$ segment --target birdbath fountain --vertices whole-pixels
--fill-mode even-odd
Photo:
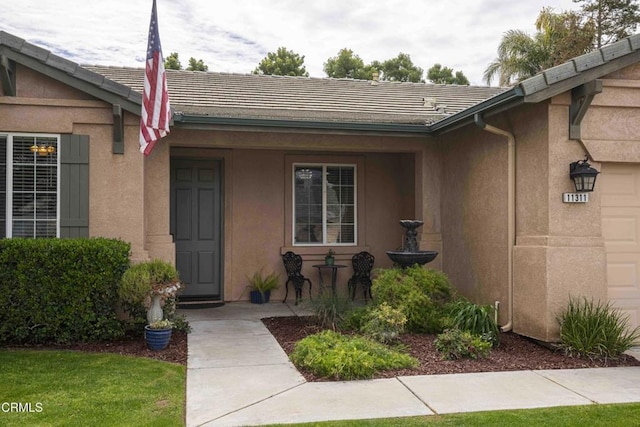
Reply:
[[[402,251],[387,251],[386,253],[393,262],[404,268],[413,266],[415,264],[423,265],[434,260],[438,253],[437,251],[423,251],[419,250],[417,239],[417,233],[416,229],[423,225],[423,221],[417,220],[401,220],[400,224],[406,231],[404,241],[404,246]]]

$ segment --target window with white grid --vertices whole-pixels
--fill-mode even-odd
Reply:
[[[58,237],[58,178],[59,164],[58,157],[59,137],[51,135],[34,135],[10,134],[0,136],[0,237]]]
[[[294,191],[293,204],[294,213],[293,230],[294,245],[356,245],[356,197],[356,165],[332,165],[328,164],[320,165],[296,164],[293,168]]]

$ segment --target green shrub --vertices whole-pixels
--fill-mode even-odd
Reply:
[[[441,353],[443,358],[449,360],[453,360],[463,358],[472,358],[470,359],[486,358],[489,354],[492,346],[490,342],[483,340],[481,336],[475,335],[467,331],[463,331],[455,329],[449,329],[438,335],[434,343],[435,348]]]
[[[131,305],[141,305],[148,307],[150,303],[150,297],[155,287],[170,285],[178,281],[178,272],[170,263],[157,259],[149,261],[141,262],[133,265],[124,272],[118,290],[118,296],[123,303]]]
[[[340,330],[347,331],[359,332],[363,326],[369,313],[373,306],[371,305],[367,305],[365,306],[359,306],[353,308],[345,314],[344,319],[339,325]]]
[[[590,301],[583,297],[582,299],[570,298],[567,307],[558,318],[560,325],[560,334],[561,346],[567,354],[588,357],[592,359],[616,358],[633,346],[636,341],[640,340],[640,326],[630,331],[628,327],[628,316],[624,316],[618,309],[613,308],[610,302],[606,303]]]
[[[436,333],[444,330],[445,306],[452,299],[453,290],[447,277],[444,273],[419,266],[414,266],[409,268],[393,268],[379,271],[373,282],[372,290],[375,304],[385,303],[402,311],[407,318],[406,329],[411,332]]]
[[[386,303],[382,303],[368,312],[363,325],[360,330],[364,335],[381,343],[388,343],[396,339],[400,334],[404,332],[407,319],[403,312],[390,306]]]
[[[117,302],[117,285],[129,263],[130,244],[117,240],[97,238],[87,239],[16,239],[0,239],[0,321],[0,342],[47,343],[62,343],[86,341],[106,340],[121,336],[124,332],[122,323],[117,319],[115,307]]]
[[[320,325],[324,328],[329,328],[333,330],[338,330],[341,324],[352,309],[352,301],[347,297],[334,294],[331,292],[322,292],[307,303],[307,305],[314,313]]]
[[[471,334],[481,336],[485,341],[489,341],[493,347],[499,345],[500,335],[500,331],[495,319],[495,309],[490,305],[479,305],[472,303],[465,299],[461,299],[452,304],[451,313],[454,327],[461,330],[470,332]]]
[[[297,343],[291,357],[292,362],[299,368],[307,370],[319,377],[340,380],[365,379],[372,378],[376,372],[384,370],[416,367],[417,361],[408,355],[394,351],[381,344],[362,337],[354,336],[346,336],[330,330],[319,333],[308,336]]]
[[[118,288],[118,294],[121,306],[131,317],[130,325],[141,329],[146,321],[146,312],[151,302],[152,293],[159,294],[162,298],[162,302],[164,318],[174,323],[174,330],[190,332],[191,328],[184,315],[176,314],[177,301],[176,292],[185,285],[179,283],[179,276],[177,270],[171,263],[158,259],[153,260],[137,263],[128,268],[123,275]]]

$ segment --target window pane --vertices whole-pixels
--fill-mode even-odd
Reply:
[[[341,244],[355,243],[354,210],[354,178],[355,168],[351,166],[329,166],[327,169],[327,177],[326,181],[327,185],[327,200],[326,204],[327,212],[327,239],[325,243],[329,244],[334,243],[343,243]]]
[[[13,218],[18,219],[33,218],[35,213],[35,205],[33,197],[33,194],[25,193],[13,193]]]
[[[12,227],[12,237],[55,237],[57,225],[57,177],[58,171],[57,162],[58,149],[57,138],[45,137],[15,136],[13,140],[12,166],[11,164],[13,200],[11,210],[13,222]]]
[[[55,220],[53,221],[38,221],[35,226],[36,230],[35,231],[35,237],[40,238],[48,238],[46,237],[52,238],[56,237],[57,233],[56,232],[57,225]]]
[[[12,237],[34,237],[34,221],[13,220]]]
[[[295,234],[294,238],[296,243],[321,243],[323,239],[322,232],[322,167],[295,167],[294,172],[295,185],[294,186]]]

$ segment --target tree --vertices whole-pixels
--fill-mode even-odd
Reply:
[[[640,8],[636,0],[572,0],[576,3],[582,3],[581,8],[584,17],[593,21],[596,28],[596,42],[595,47],[598,48],[626,37],[634,33],[637,27],[640,23]]]
[[[258,66],[253,72],[253,74],[277,75],[284,76],[301,76],[308,77],[309,75],[304,66],[304,57],[284,47],[279,47],[276,52],[269,52],[265,58],[260,62]]]
[[[460,71],[456,71],[455,76],[453,74],[453,69],[448,67],[443,68],[441,64],[435,63],[427,72],[427,79],[433,83],[438,84],[446,84],[469,85],[469,81],[465,75]]]
[[[552,8],[543,8],[536,21],[536,29],[541,33],[539,40],[549,52],[548,64],[545,66],[553,66],[561,64],[575,57],[588,52],[593,48],[594,42],[596,35],[594,22],[590,19],[584,19],[580,13],[573,11],[566,11],[558,14],[554,13]]]
[[[378,65],[382,75],[381,80],[405,82],[422,82],[423,69],[414,65],[409,55],[404,53],[400,53],[397,57],[385,61],[380,64],[376,61],[372,62],[372,66]]]
[[[369,80],[373,80],[373,73],[376,72],[372,65],[365,65],[362,59],[357,55],[355,55],[351,49],[343,48],[339,52],[337,56],[329,58],[324,64],[323,69],[327,76],[333,78],[347,78]]]
[[[176,52],[172,52],[165,60],[164,67],[165,65],[165,69],[182,70],[182,65],[179,59],[179,54]],[[196,60],[193,56],[189,60],[189,65],[186,70],[191,71],[208,71],[208,66],[204,63],[202,59]]]
[[[165,69],[180,70],[182,69],[182,66],[179,60],[179,54],[176,52],[172,52],[165,60],[165,61],[164,65]]]
[[[208,66],[204,64],[203,59],[197,60],[193,57],[192,56],[189,60],[189,65],[186,70],[191,71],[201,71],[205,72],[208,71]]]
[[[501,86],[507,86],[532,76],[545,69],[562,63],[574,57],[585,53],[592,49],[595,35],[593,23],[589,20],[583,21],[580,15],[575,12],[564,12],[557,14],[550,8],[543,8],[536,21],[536,33],[533,37],[520,30],[510,30],[505,33],[498,47],[498,56],[485,70],[484,79],[489,85],[496,76]]]

